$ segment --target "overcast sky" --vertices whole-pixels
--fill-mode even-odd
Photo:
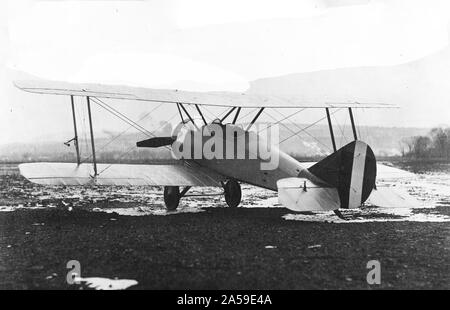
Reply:
[[[44,128],[42,119],[33,123],[33,116],[40,111],[23,109],[24,102],[15,102],[9,95],[13,70],[20,70],[47,79],[128,84],[152,87],[177,88],[197,90],[230,90],[245,91],[250,80],[292,73],[350,67],[395,65],[420,58],[445,48],[448,44],[448,27],[450,16],[450,1],[405,1],[333,0],[303,1],[236,0],[92,1],[22,1],[12,0],[0,2],[0,81],[3,86],[0,90],[0,130],[9,132],[0,136],[0,143],[19,141],[36,133],[32,126],[38,126],[43,134],[50,134],[65,123],[55,120]]]

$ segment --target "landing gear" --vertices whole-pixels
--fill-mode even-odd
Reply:
[[[187,192],[190,188],[190,186],[185,187],[181,192],[179,186],[164,186],[164,202],[166,207],[168,211],[175,211],[179,204],[180,200]],[[228,206],[234,208],[240,204],[242,195],[241,190],[240,184],[235,180],[229,180],[222,184],[224,191],[225,200]]]
[[[224,191],[225,200],[228,206],[234,208],[238,206],[240,204],[242,196],[240,184],[235,180],[229,180],[226,182],[221,184],[223,185]]]
[[[179,186],[165,186],[164,189],[164,200],[167,210],[172,211],[176,210],[179,204],[180,200],[187,192],[190,188],[190,186],[185,187],[181,192]]]
[[[172,211],[176,210],[179,204],[180,198],[180,193],[179,186],[165,186],[164,189],[164,200],[167,210]]]

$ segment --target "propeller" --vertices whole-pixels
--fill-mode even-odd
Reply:
[[[176,142],[176,137],[155,137],[153,138],[147,139],[136,143],[137,147],[146,147],[155,148],[163,146],[171,145],[175,140]]]

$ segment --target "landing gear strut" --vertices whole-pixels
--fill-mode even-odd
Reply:
[[[224,192],[225,200],[228,206],[234,208],[238,206],[240,204],[242,196],[240,184],[235,180],[231,179],[224,183],[222,183],[223,189],[224,187]]]

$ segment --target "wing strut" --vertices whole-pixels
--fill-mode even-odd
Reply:
[[[352,111],[351,107],[348,108],[351,122],[353,132],[354,140],[357,140],[357,136],[355,124]]]
[[[241,107],[238,107],[237,111],[233,120],[232,124],[235,124],[237,120],[241,110]]]
[[[336,146],[335,139],[333,131],[332,122],[331,124],[331,119],[329,111],[329,108],[324,108],[326,109],[326,113],[328,122],[329,129],[332,142],[333,147],[333,151],[335,152],[337,151]]]
[[[73,119],[74,131],[74,139],[73,139],[76,151],[77,159],[77,165],[79,166],[81,162],[80,157],[79,147],[78,140],[77,128],[75,111],[73,94],[72,96],[71,94],[71,103]]]
[[[199,129],[197,125],[195,123],[191,116],[187,111],[184,106],[180,103],[179,104],[185,113],[196,128],[197,129]]]
[[[247,132],[256,121],[259,117],[261,113],[262,113],[265,108],[263,106],[258,112],[251,122],[246,129]]]
[[[207,124],[207,122],[204,117],[198,105],[196,103],[195,106],[203,121],[206,126]]]
[[[233,107],[225,114],[226,115],[222,117],[221,121],[223,124],[223,122],[236,108],[237,107]]]
[[[87,96],[87,104],[89,120],[90,132],[91,141],[92,151],[93,160],[94,170],[94,177],[98,175],[97,170],[97,164],[96,159],[95,146],[93,130],[92,122],[91,109],[90,102],[90,98],[91,97]]]
[[[181,112],[179,103],[176,103],[177,107],[181,120],[181,122],[185,123],[184,122],[184,120],[182,112]]]

